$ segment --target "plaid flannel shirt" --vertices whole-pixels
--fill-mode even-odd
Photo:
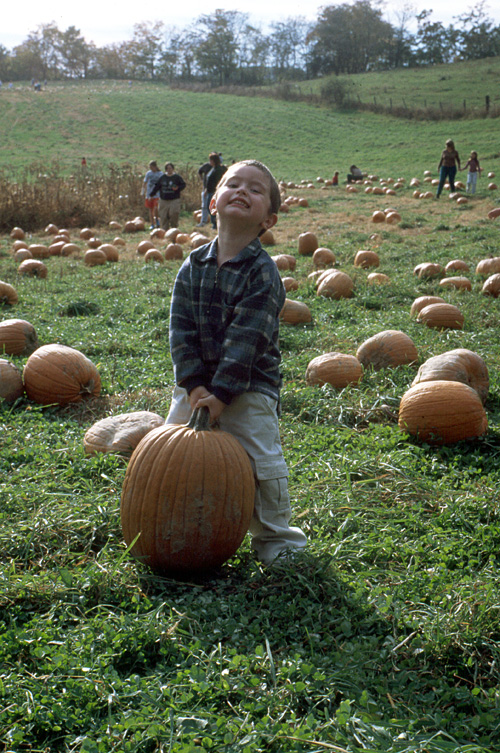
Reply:
[[[262,392],[278,400],[281,377],[279,366],[281,359],[278,342],[279,326],[279,314],[285,302],[285,292],[277,267],[256,238],[236,256],[218,268],[217,261],[217,239],[193,251],[182,265],[175,281],[171,304],[169,339],[176,383],[189,392],[197,386],[203,385],[218,398],[229,405],[234,396],[250,391]]]

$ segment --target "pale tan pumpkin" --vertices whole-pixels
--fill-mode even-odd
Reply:
[[[18,294],[16,290],[13,286],[6,282],[0,280],[0,305],[15,305],[18,301]]]
[[[410,337],[402,331],[396,330],[386,330],[376,334],[369,338],[360,345],[356,353],[356,357],[365,368],[371,366],[375,371],[384,368],[415,363],[418,359],[418,353],[415,345]]]
[[[126,245],[126,241],[122,238],[118,236],[114,238],[112,242],[112,245],[116,246],[125,247]]]
[[[319,245],[318,240],[316,234],[310,231],[299,234],[298,243],[298,250],[299,254],[308,256],[313,254]]]
[[[445,267],[445,272],[447,273],[461,271],[466,272],[470,270],[470,265],[463,260],[459,259],[455,259],[448,262]]]
[[[165,258],[161,251],[155,248],[152,248],[147,250],[144,256],[144,261],[147,263],[155,262],[158,263],[164,263]]]
[[[279,316],[280,321],[291,324],[308,323],[312,321],[312,315],[310,309],[305,303],[287,298]]]
[[[464,315],[456,306],[446,303],[434,303],[421,309],[417,317],[417,321],[421,322],[430,328],[443,329],[462,329],[464,322]]]
[[[259,237],[259,239],[262,245],[275,245],[276,243],[275,237],[273,232],[269,229],[266,229],[263,234]]]
[[[488,212],[488,218],[491,219],[495,219],[498,217],[500,217],[500,207],[496,207]]]
[[[412,386],[421,382],[441,380],[462,382],[475,390],[484,404],[489,392],[489,376],[486,364],[482,358],[476,352],[466,349],[454,349],[428,359],[421,365],[415,378],[412,382]]]
[[[436,380],[423,382],[413,386],[404,394],[400,404],[398,423],[400,429],[430,444],[451,444],[458,441],[474,439],[485,434],[488,427],[487,415],[476,391],[470,387],[457,381]]]
[[[82,240],[86,240],[87,241],[93,237],[94,237],[94,231],[90,228],[86,227],[81,229],[79,235]]]
[[[299,284],[297,280],[295,278],[291,277],[285,277],[281,279],[286,292],[287,292],[299,289]]]
[[[338,352],[331,352],[317,356],[309,362],[306,371],[306,383],[310,386],[322,386],[327,382],[337,389],[343,389],[350,384],[357,384],[362,379],[363,371],[362,366],[358,359],[354,356]]]
[[[154,244],[151,241],[147,240],[142,240],[138,245],[136,249],[136,254],[140,256],[144,256],[146,252],[150,249],[155,248]]]
[[[354,266],[366,269],[373,267],[378,267],[380,264],[380,260],[378,255],[375,251],[371,250],[359,250],[356,254],[354,260]]]
[[[382,273],[371,272],[367,277],[367,282],[371,285],[381,285],[390,284],[390,278],[386,274]]]
[[[45,259],[49,258],[51,254],[48,246],[40,244],[30,244],[28,248],[31,253],[33,258],[38,259]]]
[[[13,244],[12,245],[12,252],[14,253],[19,250],[22,249],[28,249],[28,245],[25,241],[21,240],[15,240]]]
[[[435,303],[445,303],[444,299],[438,296],[420,296],[413,301],[410,311],[410,314],[412,317],[417,315],[420,311],[420,310],[429,305]]]
[[[108,262],[119,262],[119,252],[117,247],[114,244],[106,243],[98,247],[98,250],[102,251],[105,255]]]
[[[24,387],[21,372],[14,363],[6,359],[0,358],[0,401],[13,402],[24,395]]]
[[[134,412],[110,416],[100,420],[87,430],[83,439],[85,453],[89,455],[99,453],[110,453],[131,454],[142,438],[151,430],[165,424],[164,418],[153,412],[145,411]]]
[[[45,405],[55,403],[61,405],[80,402],[82,399],[99,395],[101,388],[101,378],[95,365],[81,352],[68,346],[57,344],[50,344],[40,347],[31,354],[24,367],[23,376],[27,396],[30,400]]]
[[[279,270],[284,271],[290,270],[293,271],[296,267],[297,261],[295,257],[289,254],[279,254],[270,257],[275,263]]]
[[[483,285],[482,289],[482,293],[486,295],[490,295],[496,298],[500,295],[500,273],[496,273],[487,278]]]
[[[15,251],[14,255],[14,259],[17,263],[21,263],[21,262],[26,260],[27,259],[31,259],[33,258],[31,253],[28,248],[20,248]]]
[[[83,257],[83,261],[85,265],[90,267],[102,265],[106,264],[107,260],[106,254],[98,248],[89,248],[85,253]]]
[[[87,244],[88,248],[93,249],[97,249],[101,244],[102,246],[102,241],[99,237],[95,236],[94,236],[87,240]]]
[[[471,282],[468,278],[459,276],[450,277],[444,278],[439,282],[440,287],[449,288],[453,288],[462,291],[472,291],[472,286]]]
[[[183,250],[181,245],[176,243],[169,243],[166,247],[164,253],[166,260],[183,260]]]
[[[10,237],[15,240],[23,240],[25,237],[25,233],[23,229],[17,226],[13,228],[12,229],[10,233]]]
[[[48,270],[45,264],[39,259],[28,258],[23,260],[17,269],[17,273],[22,276],[36,277],[42,279],[47,278]]]
[[[121,522],[124,539],[128,546],[132,545],[131,554],[142,562],[156,570],[177,574],[200,572],[219,566],[235,553],[247,532],[253,513],[255,489],[254,474],[247,454],[237,439],[227,432],[216,429],[210,430],[203,412],[195,412],[193,419],[187,426],[165,425],[148,432],[135,448],[127,468],[121,496]]]
[[[386,216],[384,212],[380,210],[375,210],[377,211],[374,211],[371,217],[371,221],[375,223],[381,223],[385,222],[386,218]],[[378,191],[374,188],[373,193],[375,193]],[[384,193],[383,192],[380,188],[380,193]]]
[[[61,256],[79,255],[82,249],[75,243],[70,242],[63,245],[61,251]]]
[[[442,265],[437,263],[426,262],[416,266],[414,271],[420,279],[428,279],[440,276],[444,273],[444,269]]]
[[[349,298],[353,296],[354,283],[351,277],[345,273],[339,270],[328,270],[324,277],[322,276],[318,279],[317,290],[317,295],[338,300],[344,298]]]
[[[319,268],[323,268],[328,266],[332,266],[336,263],[336,258],[334,252],[327,248],[323,247],[318,247],[313,253],[312,260],[315,267]]]
[[[496,273],[500,273],[500,257],[493,257],[491,258],[483,259],[479,261],[476,267],[476,274],[482,276],[486,277]]]
[[[51,244],[49,247],[50,256],[61,256],[62,254],[62,250],[65,245],[69,245],[67,241],[59,241]]]
[[[18,319],[8,319],[0,322],[0,353],[11,355],[28,355],[34,352],[38,347],[38,341],[36,332],[34,326],[26,320]]]

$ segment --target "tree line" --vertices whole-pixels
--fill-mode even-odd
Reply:
[[[357,0],[351,3],[322,6],[316,21],[308,22],[301,16],[271,23],[267,32],[249,22],[249,15],[239,11],[218,10],[200,16],[186,28],[174,29],[159,21],[134,24],[132,39],[99,47],[85,39],[77,28],[72,26],[63,31],[53,22],[40,25],[19,45],[10,50],[0,44],[0,80],[117,79],[159,80],[172,84],[200,83],[210,86],[244,85],[251,86],[318,77],[328,74],[342,74],[470,60],[500,55],[500,30],[487,15],[484,0],[446,26],[432,18],[432,11],[426,10],[416,14],[410,4],[404,5],[392,23],[385,19],[377,1]]]

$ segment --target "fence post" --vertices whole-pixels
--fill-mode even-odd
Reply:
[[[488,115],[490,108],[490,96],[488,95],[486,95],[485,102],[486,112]]]
[[[463,103],[463,107],[465,113],[466,110],[466,101],[464,98]]]

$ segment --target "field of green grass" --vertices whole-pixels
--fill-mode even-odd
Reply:
[[[445,108],[452,107],[457,110],[463,109],[465,99],[465,109],[484,108],[486,96],[490,97],[491,109],[500,107],[500,90],[499,86],[500,66],[500,57],[472,61],[455,63],[451,65],[442,65],[358,74],[340,78],[352,82],[352,97],[366,103],[374,103],[374,97],[377,103],[389,108],[391,99],[394,107],[422,108],[429,107],[439,109],[441,105]],[[299,87],[306,91],[319,91],[326,81],[321,79],[305,83]],[[469,134],[474,135],[478,126],[471,125]]]
[[[0,235],[0,279],[16,286],[19,303],[0,307],[0,321],[16,317],[33,323],[41,344],[60,343],[76,348],[93,361],[103,379],[101,396],[78,405],[43,407],[25,399],[0,406],[0,750],[12,753],[326,753],[493,753],[500,750],[500,553],[500,300],[481,295],[482,279],[474,272],[479,259],[498,255],[499,220],[486,219],[498,197],[483,182],[477,196],[462,208],[445,196],[439,201],[414,199],[408,185],[389,197],[330,188],[289,188],[287,193],[307,197],[309,206],[280,215],[269,254],[289,253],[296,257],[298,290],[288,295],[309,305],[312,323],[281,326],[283,377],[281,430],[295,521],[308,533],[308,549],[294,563],[265,569],[253,558],[249,538],[220,571],[186,582],[156,575],[128,555],[120,530],[120,494],[128,459],[112,454],[84,455],[83,436],[96,419],[142,409],[166,415],[174,380],[168,346],[169,301],[179,262],[148,264],[135,251],[148,232],[126,235],[119,263],[87,268],[78,227],[70,230],[80,254],[46,259],[47,279],[18,276],[9,235]],[[27,120],[19,121],[20,141],[9,135],[12,167],[20,171],[31,160],[58,158],[68,167],[85,153],[89,159],[142,165],[151,157],[179,152],[180,164],[196,163],[215,145],[229,158],[252,155],[266,160],[281,176],[293,179],[323,177],[353,160],[383,175],[419,175],[436,164],[444,137],[468,140],[470,123],[412,124],[364,114],[338,116],[325,110],[267,100],[196,94],[104,83],[33,92],[12,93],[11,118],[71,99],[78,117],[59,112],[69,140],[54,147],[40,120],[35,143],[27,137]],[[397,428],[398,406],[423,360],[456,347],[473,350],[483,358],[489,370],[488,431],[480,440],[435,447],[410,437]],[[361,383],[339,390],[307,386],[304,373],[312,357],[331,351],[353,354],[365,339],[385,329],[403,330],[416,343],[418,364],[365,372]],[[338,301],[319,297],[310,278],[312,259],[298,254],[298,235],[312,229],[321,244],[336,252],[336,266],[353,277],[354,297]],[[433,330],[409,317],[413,299],[433,293],[458,306],[466,319],[462,330]],[[414,266],[427,260],[444,264],[457,257],[468,262],[472,291],[461,293],[413,275]],[[486,169],[497,168],[494,121],[477,121],[473,135]],[[389,285],[370,286],[367,271],[353,266],[356,251],[375,248]],[[373,225],[372,211],[391,205],[402,215],[399,225]],[[198,98],[212,111],[210,127],[194,118]],[[158,99],[158,141],[144,125]],[[350,152],[336,163],[341,135],[348,141]],[[193,216],[184,211],[179,228],[194,231]],[[104,224],[94,230],[104,242],[116,235]],[[164,113],[178,125],[170,137]],[[21,369],[27,356],[8,357]],[[266,119],[244,119],[257,109]],[[27,241],[48,241],[42,232]]]
[[[436,169],[445,140],[452,136],[463,158],[474,148],[485,166],[494,171],[500,162],[497,119],[444,122],[414,122],[368,113],[341,113],[305,104],[258,97],[248,98],[225,94],[210,94],[171,90],[161,85],[120,82],[85,82],[54,84],[50,84],[41,92],[33,92],[29,86],[19,84],[13,89],[0,91],[0,129],[2,133],[0,148],[0,168],[16,177],[28,166],[43,167],[55,159],[68,173],[78,168],[83,156],[95,167],[127,163],[143,171],[154,157],[161,164],[170,159],[179,168],[202,164],[211,150],[221,151],[226,163],[251,156],[263,160],[278,177],[289,180],[330,176],[336,169],[344,176],[353,162],[370,172],[409,178],[425,169]],[[403,72],[393,75],[403,90],[426,92],[425,88],[408,83],[405,76],[433,75],[429,72]],[[371,81],[383,74],[366,74],[366,86],[371,87]]]

